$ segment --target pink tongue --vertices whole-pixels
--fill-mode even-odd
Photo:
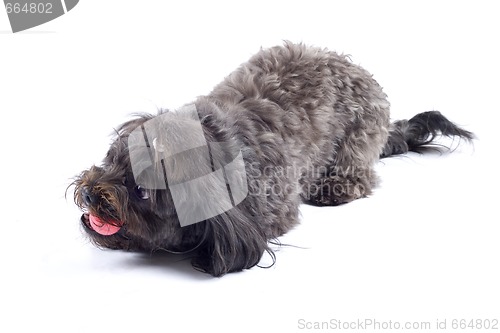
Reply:
[[[112,235],[116,233],[120,230],[123,223],[119,221],[114,221],[106,222],[102,221],[99,217],[89,214],[89,218],[90,226],[91,226],[93,230],[102,235],[109,236],[107,235]]]

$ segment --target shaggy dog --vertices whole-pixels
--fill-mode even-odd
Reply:
[[[350,62],[348,58],[328,50],[289,43],[285,45],[262,50],[232,73],[209,94],[175,112],[161,110],[158,115],[143,115],[121,125],[101,166],[93,166],[79,175],[75,181],[74,202],[84,211],[81,220],[84,229],[95,245],[106,248],[150,252],[161,250],[176,253],[193,253],[192,265],[197,269],[215,276],[250,268],[258,264],[265,251],[276,259],[268,244],[295,226],[299,221],[299,205],[304,202],[316,205],[339,205],[370,195],[378,182],[373,166],[380,158],[425,149],[438,134],[472,140],[473,134],[458,127],[436,111],[421,113],[411,119],[390,123],[388,98],[379,85],[366,70]]]

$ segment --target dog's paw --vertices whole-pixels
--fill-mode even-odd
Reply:
[[[371,193],[371,188],[368,183],[359,178],[334,176],[323,179],[317,183],[310,187],[309,195],[306,199],[310,204],[321,206],[334,206],[350,202],[356,199],[364,197]]]

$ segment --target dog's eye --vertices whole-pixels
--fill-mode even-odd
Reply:
[[[137,185],[134,189],[135,192],[137,196],[141,199],[145,200],[149,199],[149,194],[147,190],[148,189],[146,189],[140,185]]]

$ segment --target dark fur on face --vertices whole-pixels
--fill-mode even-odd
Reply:
[[[409,120],[389,123],[389,104],[381,88],[368,72],[352,63],[345,57],[326,50],[288,43],[284,46],[262,50],[229,76],[208,95],[194,101],[206,142],[228,142],[221,151],[211,153],[232,156],[242,153],[248,193],[244,200],[225,212],[200,222],[181,227],[176,207],[190,204],[189,197],[175,206],[170,185],[187,180],[201,168],[196,160],[179,158],[153,166],[168,168],[170,177],[165,189],[149,189],[137,182],[132,169],[128,139],[131,132],[156,116],[145,115],[121,125],[103,163],[83,172],[75,181],[74,202],[84,211],[81,220],[84,229],[95,245],[105,248],[152,252],[162,250],[177,253],[193,253],[193,267],[216,276],[258,265],[263,253],[268,252],[275,258],[267,242],[285,233],[298,223],[299,204],[305,202],[317,205],[338,205],[369,195],[378,181],[372,166],[379,158],[421,149],[430,144],[437,133],[472,140],[473,134],[457,127],[438,112],[423,113]],[[175,140],[190,141],[189,129],[198,122],[189,113],[173,112],[166,129]],[[227,189],[214,186],[200,190],[196,195],[217,197]],[[95,223],[101,223],[117,230],[115,234],[105,235],[96,231]]]

